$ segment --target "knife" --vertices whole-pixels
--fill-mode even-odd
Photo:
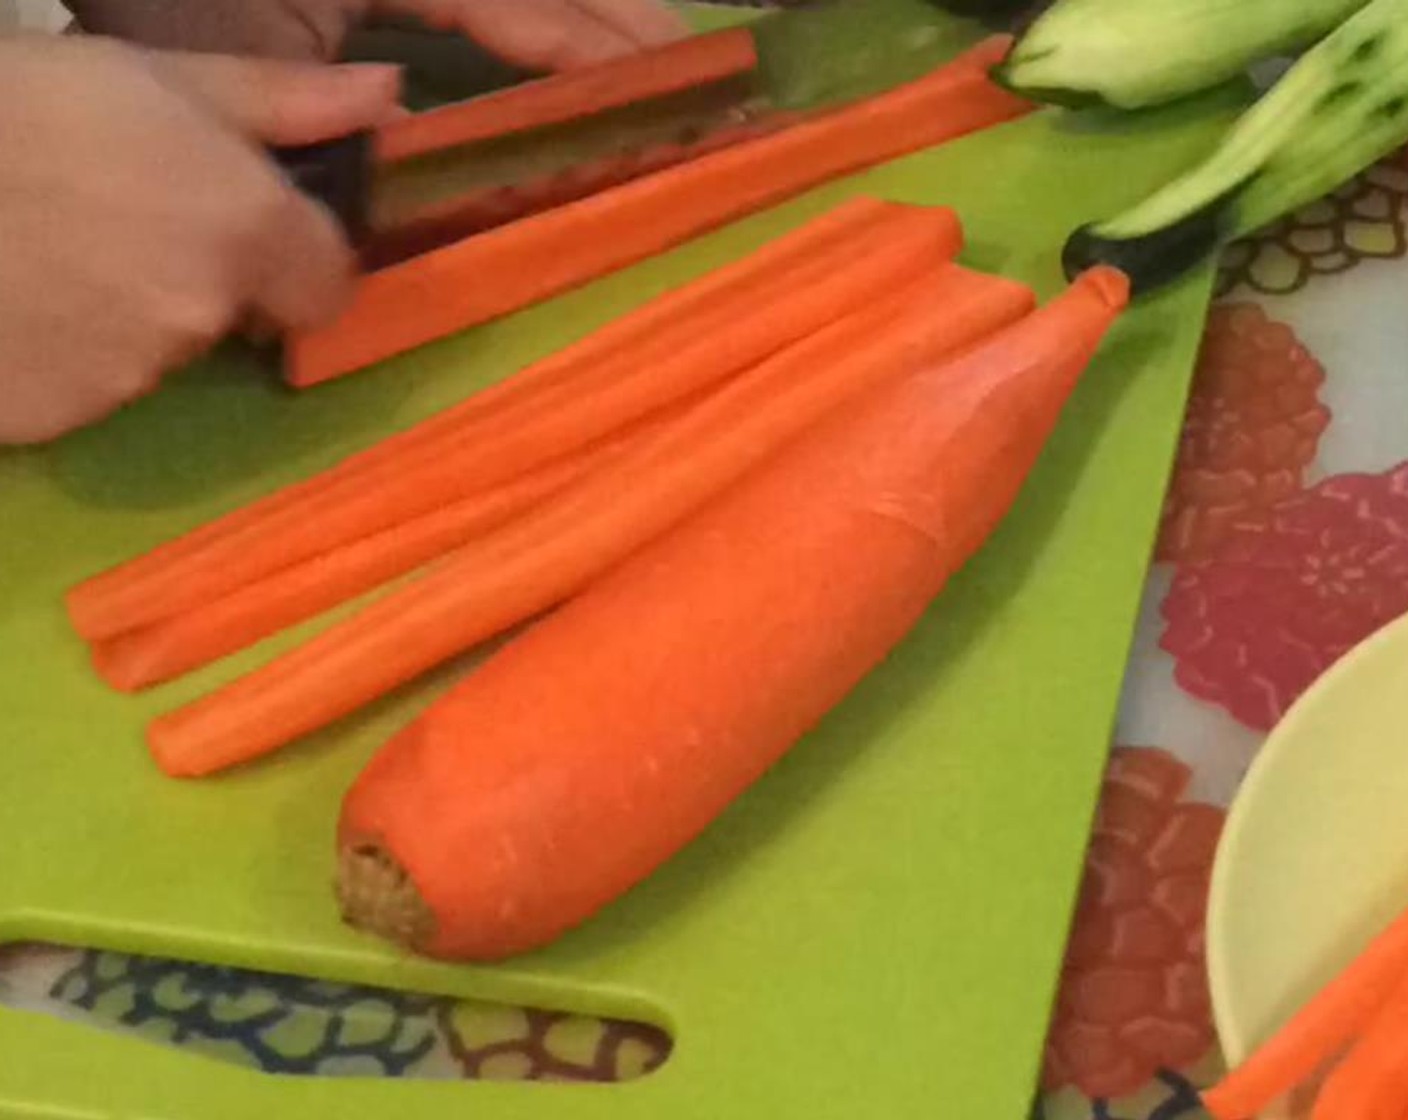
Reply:
[[[643,97],[613,98],[600,93],[627,85],[613,76],[646,64],[657,74],[689,71],[689,66],[670,67],[671,55],[698,54],[708,34],[584,71],[549,77],[413,115],[374,136],[363,133],[304,148],[277,150],[272,156],[299,187],[330,206],[357,247],[368,272],[737,143],[913,79],[979,39],[987,29],[981,20],[956,19],[934,0],[823,0],[807,6],[771,13],[715,35],[745,36],[750,48],[750,66],[706,70],[703,81],[688,85],[660,81]],[[453,126],[489,109],[528,104],[581,105],[582,89],[596,90],[596,108],[588,113],[526,114],[527,126],[492,135]],[[1010,11],[1015,0],[989,0],[988,7]],[[972,9],[980,0],[948,0]],[[423,142],[438,133],[447,142]]]

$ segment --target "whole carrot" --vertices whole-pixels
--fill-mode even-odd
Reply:
[[[777,290],[745,307],[724,304],[701,311],[686,333],[667,329],[638,350],[608,358],[589,380],[563,393],[524,399],[511,414],[493,413],[457,427],[451,440],[433,443],[394,470],[359,472],[315,491],[313,501],[273,510],[266,518],[210,540],[193,554],[177,554],[172,564],[154,563],[75,590],[69,597],[69,614],[82,635],[91,639],[110,637],[188,610],[280,570],[480,490],[499,485],[591,443],[729,377],[838,318],[869,295],[905,283],[950,255],[955,245],[953,217],[944,211],[894,207],[859,245],[829,248],[789,269]]]
[[[956,360],[915,374],[838,413],[705,510],[490,658],[379,753],[347,794],[339,828],[339,890],[346,919],[436,956],[492,960],[538,947],[583,921],[645,877],[696,836],[888,654],[1004,516],[1036,460],[1075,382],[1127,297],[1125,278],[1106,271],[1084,275],[1064,296]]]
[[[923,78],[881,95],[567,205],[507,225],[364,276],[349,308],[330,326],[289,337],[285,347],[287,377],[296,386],[325,381],[568,290],[839,176],[1026,114],[1032,106],[991,83],[986,71],[1005,56],[1011,41],[997,36]]]
[[[291,652],[204,699],[155,722],[148,733],[154,755],[168,774],[190,777],[244,762],[338,718],[455,655],[559,603],[741,477],[747,470],[851,397],[985,336],[1029,309],[1033,298],[1024,286],[947,266],[938,274],[887,300],[878,301],[785,351],[710,398],[614,463],[494,534],[466,546],[437,567]]]

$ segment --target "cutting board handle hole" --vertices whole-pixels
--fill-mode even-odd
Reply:
[[[182,1050],[186,1053],[283,1076],[606,1083],[631,1081],[653,1074],[669,1059],[673,1043],[664,1029],[641,1022],[610,1021],[545,1010],[521,1008],[95,950],[28,945],[0,948],[0,1004],[22,1012],[50,1015]]]

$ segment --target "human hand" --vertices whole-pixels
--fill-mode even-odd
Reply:
[[[0,443],[39,442],[98,419],[156,386],[161,375],[200,353],[250,314],[283,329],[315,325],[338,312],[354,273],[352,254],[332,216],[292,187],[254,143],[302,144],[374,125],[396,110],[397,72],[384,67],[329,67],[145,52],[103,40],[26,37],[0,40],[0,386]]]
[[[160,47],[296,59],[335,60],[351,27],[375,15],[411,15],[437,28],[462,32],[512,63],[533,70],[559,70],[580,67],[686,35],[685,23],[659,0],[67,0],[84,29]]]

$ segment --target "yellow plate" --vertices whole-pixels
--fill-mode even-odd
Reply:
[[[1269,739],[1250,772],[1230,815],[1216,862],[1208,918],[1208,954],[1214,1013],[1228,1062],[1239,1062],[1358,954],[1372,936],[1408,905],[1408,637],[1407,617],[1388,626],[1344,658],[1295,705]]]

